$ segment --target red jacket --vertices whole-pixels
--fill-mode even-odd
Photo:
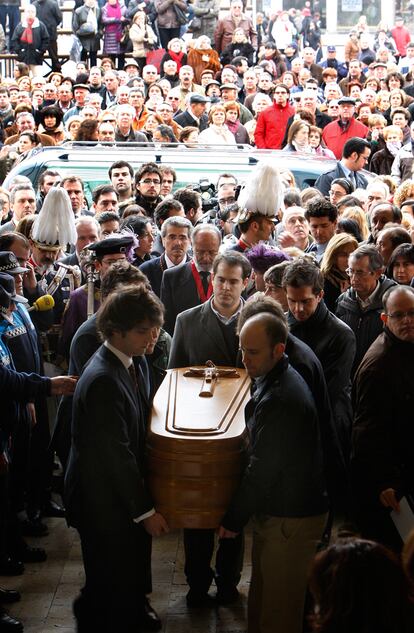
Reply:
[[[326,126],[323,130],[322,138],[326,145],[335,155],[335,156],[339,161],[342,157],[342,153],[344,145],[350,138],[355,137],[366,138],[369,128],[360,122],[354,119],[352,119],[348,128],[344,130],[342,127],[340,127],[337,121],[333,121]]]
[[[397,26],[392,29],[391,33],[396,45],[398,52],[402,58],[406,56],[406,49],[407,45],[411,42],[411,38],[409,30],[405,26],[397,27]]]
[[[280,149],[284,138],[288,119],[295,114],[295,109],[288,103],[284,108],[274,103],[259,114],[254,135],[256,147],[262,149]]]

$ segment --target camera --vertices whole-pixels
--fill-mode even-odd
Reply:
[[[194,184],[192,188],[200,194],[202,201],[202,206],[203,212],[207,212],[217,206],[218,202],[216,195],[216,190],[214,184],[207,179],[200,179],[198,183]]]

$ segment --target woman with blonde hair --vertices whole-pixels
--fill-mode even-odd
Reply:
[[[24,91],[31,92],[32,88],[31,84],[31,80],[29,76],[24,75],[18,79],[17,82],[19,89],[19,91]]]
[[[221,69],[220,59],[218,53],[212,47],[210,38],[205,35],[200,35],[195,42],[195,45],[188,50],[188,64],[193,68],[194,74],[194,82],[197,84],[201,84],[201,75],[204,70],[212,70],[214,74]]]
[[[351,207],[346,207],[342,214],[341,213],[341,218],[348,218],[354,220],[358,225],[360,232],[361,236],[363,240],[367,240],[369,236],[369,228],[365,212],[358,206]]]
[[[389,109],[390,105],[390,93],[386,90],[381,90],[377,93],[376,102],[376,108],[382,113],[384,113]]]
[[[209,126],[198,135],[198,144],[217,144],[222,145],[224,144],[235,145],[236,143],[235,137],[226,125],[226,110],[223,104],[214,104],[209,111],[208,120]]]
[[[414,179],[407,179],[401,183],[398,187],[395,192],[393,201],[396,206],[400,208],[404,201],[409,199],[414,198]]]
[[[350,287],[350,281],[346,271],[348,267],[348,259],[350,254],[358,248],[358,242],[354,237],[347,233],[340,233],[332,237],[329,242],[323,255],[320,268],[324,276],[324,300],[328,308],[331,312],[335,312],[335,306],[337,298]]]
[[[403,143],[403,132],[398,126],[388,126],[383,130],[382,135],[385,142],[385,147],[374,153],[370,163],[370,171],[379,175],[385,175],[390,174],[392,165],[397,154]]]
[[[179,73],[181,67],[187,64],[187,54],[185,51],[185,43],[178,37],[173,37],[168,43],[165,54],[163,56],[160,63],[160,68],[163,68],[164,61],[172,60],[176,62],[177,66],[177,73]]]

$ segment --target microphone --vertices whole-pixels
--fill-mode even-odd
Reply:
[[[35,311],[41,311],[39,312],[47,311],[53,309],[55,303],[54,299],[52,295],[47,294],[38,298],[30,308],[28,308],[28,312]]]

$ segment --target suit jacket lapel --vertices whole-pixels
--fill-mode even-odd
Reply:
[[[114,367],[114,372],[116,371],[121,381],[127,390],[136,407],[138,412],[140,411],[138,400],[137,392],[132,383],[131,377],[128,371],[124,366],[120,360],[109,349],[102,345],[100,351],[105,359],[111,363]]]

